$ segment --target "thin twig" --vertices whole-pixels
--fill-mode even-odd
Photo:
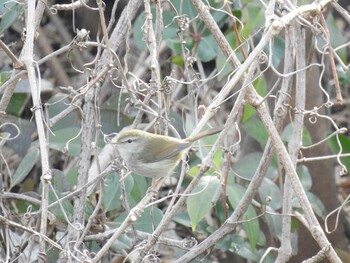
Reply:
[[[44,257],[39,257],[39,262],[45,262],[46,248],[45,239],[47,228],[48,210],[49,184],[52,178],[49,166],[48,152],[46,140],[46,136],[43,119],[42,110],[40,99],[40,86],[37,85],[37,80],[34,67],[34,57],[33,48],[35,36],[35,1],[29,1],[27,5],[26,26],[27,31],[25,44],[23,48],[23,61],[26,66],[31,89],[33,104],[33,108],[38,133],[41,157],[42,173],[41,179],[42,183],[41,210],[42,208],[40,229],[39,250]]]
[[[13,53],[1,39],[0,42],[0,47],[9,57],[12,61],[15,69],[21,69],[24,65]]]
[[[329,53],[330,63],[333,76],[335,84],[336,99],[337,103],[342,104],[343,102],[342,94],[341,93],[339,81],[335,63],[334,58],[333,49],[331,45],[331,41],[329,31],[324,17],[322,13],[320,13],[321,23],[324,29],[325,35],[327,42]]]

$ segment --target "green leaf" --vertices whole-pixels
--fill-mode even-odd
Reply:
[[[236,166],[236,171],[239,175],[239,176],[249,180],[251,180],[257,168],[259,163],[262,156],[262,153],[260,152],[252,152],[254,153],[249,153],[240,159]]]
[[[124,127],[128,126],[132,123],[132,119],[123,114],[120,114],[120,123],[118,126],[117,120],[117,116],[118,112],[116,111],[117,107],[117,105],[112,109],[106,108],[102,106],[100,110],[101,124],[101,128],[103,133],[105,134],[109,134],[117,132],[119,132],[123,126]]]
[[[145,43],[142,31],[142,29],[141,29],[144,23],[144,12],[143,12],[139,14],[139,15],[135,20],[133,28],[133,38],[135,46],[140,50],[146,50],[147,48],[146,44]]]
[[[249,244],[243,243],[244,244],[237,245],[232,248],[232,252],[244,258],[248,259],[252,261],[258,262],[258,256],[254,252],[250,246],[249,248]]]
[[[53,186],[56,191],[61,193],[67,191],[72,190],[73,186],[73,185],[70,184],[68,179],[63,172],[57,169],[51,169],[52,173],[52,179],[53,177],[52,184]]]
[[[165,42],[168,47],[176,54],[181,54],[181,50],[182,50],[181,46],[181,42],[178,38],[174,38],[172,39],[166,39]],[[187,44],[187,41],[186,42]]]
[[[50,253],[47,253],[47,262],[58,262],[59,260],[59,256],[61,251],[57,248],[56,247],[52,247],[51,249],[50,247]]]
[[[260,152],[251,152],[241,157],[239,161],[235,166],[235,170],[238,174],[240,176],[248,180],[251,180],[255,173],[262,157],[262,153]],[[266,173],[266,177],[271,179],[275,178],[279,175],[277,158],[273,158],[269,167]],[[230,177],[229,180],[230,182]]]
[[[10,78],[11,72],[9,71],[4,71],[0,73],[0,86],[2,86],[2,84],[3,84]]]
[[[218,178],[210,176],[203,176],[200,180],[196,186],[187,200],[187,210],[191,219],[192,229],[194,232],[198,223],[198,222],[202,220],[209,212],[212,208],[215,203],[218,199],[218,191],[221,191],[220,187],[220,183]]]
[[[59,219],[60,222],[67,222],[65,215],[71,220],[71,218],[73,211],[73,205],[68,201],[70,200],[64,200],[66,201],[61,201],[61,206],[58,204],[54,205],[54,206],[49,208],[49,211],[54,214],[57,219]],[[57,200],[62,198],[63,196],[63,194],[57,191],[56,190],[56,195],[53,193],[52,189],[50,189],[49,196],[49,204],[56,202]],[[62,205],[62,209],[61,207]]]
[[[281,208],[282,206],[282,195],[281,191],[277,185],[274,182],[267,178],[264,178],[264,179],[259,189],[259,193],[261,201],[261,202],[265,203],[268,197],[270,197],[271,201],[266,204],[276,210]]]
[[[148,188],[147,178],[148,180],[148,178],[140,176],[133,176],[134,184],[129,196],[129,201],[131,206],[134,206],[142,200],[146,193]]]
[[[291,123],[289,123],[284,129],[281,135],[281,137],[284,142],[289,142],[291,139],[293,132],[293,127]],[[307,146],[312,144],[311,136],[310,135],[307,129],[304,126],[302,133],[302,142],[303,146]]]
[[[37,133],[36,132],[36,129],[35,122],[23,118],[15,117],[11,117],[10,119],[13,124],[18,127],[21,132],[17,138],[10,141],[7,141],[6,145],[12,149],[17,154],[22,158],[27,154],[30,148],[31,147],[35,147],[39,148],[38,143],[39,142],[33,142],[33,134]],[[2,129],[3,131],[8,132],[13,136],[13,135],[17,134],[17,131],[13,125],[5,125]]]
[[[198,45],[198,51],[197,49],[199,59],[204,62],[208,62],[212,60],[217,56],[218,50],[218,46],[213,36],[212,35],[208,35],[201,38]]]
[[[222,150],[218,150],[215,154],[213,160],[213,165],[217,168],[215,169],[220,170],[222,159],[223,161],[223,155]]]
[[[80,129],[79,127],[68,127],[70,128],[59,129],[61,130],[56,130],[53,135],[51,134],[50,138],[50,142],[49,144],[50,148],[66,153],[71,156],[78,156],[80,152],[80,148],[81,144],[80,135],[78,136]],[[68,140],[70,142],[67,144]]]
[[[149,233],[153,233],[154,231],[154,227],[159,225],[163,217],[163,213],[159,208],[153,207],[149,207],[151,208],[146,208],[144,212],[136,223],[136,226],[137,230]]]
[[[259,142],[263,149],[269,137],[269,136],[261,120],[257,118],[253,117],[253,118],[248,119],[243,125],[244,130],[254,139]]]
[[[255,5],[251,4],[246,6],[247,7],[242,9],[242,18],[245,22],[244,26],[241,33],[244,38],[250,38],[252,34],[253,33],[257,31],[264,26],[265,22],[265,9],[260,6],[261,5]]]
[[[127,108],[127,104],[129,103],[129,94],[122,94],[121,96],[117,95],[113,95],[108,98],[101,106],[100,113],[101,111],[101,121],[102,129],[103,133],[109,134],[114,132],[118,132],[124,127],[131,125],[133,121],[134,112],[125,113],[123,109]],[[116,109],[120,109],[119,111]]]
[[[0,25],[0,35],[2,35],[4,31],[12,25],[24,11],[24,4],[20,4],[16,2],[13,2],[5,0],[1,0],[0,3],[0,18],[1,16]]]
[[[211,12],[211,14],[219,28],[221,28],[227,23],[232,21],[230,19],[225,12],[218,11],[214,10],[216,11]],[[210,1],[210,5],[215,8],[221,8],[220,3],[217,2],[219,1],[213,0],[215,1]]]
[[[13,176],[11,182],[10,188],[12,188],[22,182],[32,169],[34,166],[38,161],[40,156],[40,152],[39,149],[35,148],[27,153],[20,163]]]
[[[254,87],[257,92],[260,96],[265,96],[267,92],[266,89],[266,83],[265,78],[259,77],[254,83]],[[247,103],[244,105],[244,109],[242,122],[245,123],[251,118],[256,115],[256,111],[254,107]]]
[[[63,111],[67,108],[68,108],[71,103],[67,96],[67,95],[60,93],[54,95],[48,100],[46,104],[48,105],[47,110],[48,108],[49,117],[51,118],[55,116]],[[80,118],[76,112],[77,111],[73,111],[63,118],[58,121],[51,129],[52,131],[61,130],[59,129],[69,128],[76,125],[77,121]]]
[[[69,183],[70,186],[73,186],[77,184],[78,168],[79,167],[73,167],[72,169],[68,170],[67,175],[67,179]]]
[[[330,13],[331,14],[327,15],[326,21],[330,35],[330,39],[332,47],[337,47],[346,44],[348,44],[348,40],[346,36],[342,31],[339,26],[337,21],[334,16]],[[348,62],[346,49],[342,48],[341,48],[336,51],[339,56],[342,60],[344,64],[347,64]],[[323,38],[318,38],[323,40],[321,43],[325,43]]]
[[[325,207],[321,201],[314,193],[310,192],[306,192],[307,197],[313,209],[316,214],[317,215],[323,219],[325,219],[326,214],[326,210]],[[294,208],[301,208],[301,207],[296,197],[294,197],[292,203]]]
[[[218,79],[220,81],[227,77],[227,76],[233,72],[233,68],[229,62],[228,63],[228,58],[225,56],[220,52],[218,52],[216,59],[216,66],[219,72]],[[235,34],[233,31],[229,31],[225,36],[225,37],[229,43],[233,50],[237,48],[238,44],[237,43],[237,39]],[[244,59],[240,49],[237,49],[235,53],[238,59],[238,60],[242,62],[243,60]],[[246,48],[244,49],[248,51]]]
[[[227,209],[226,204],[224,208],[223,203],[224,202],[216,202],[214,210],[215,212],[215,216],[218,222],[220,222],[217,224],[221,225],[225,222],[227,218],[226,217],[226,211]],[[230,208],[229,210],[229,214],[231,212]]]
[[[103,204],[106,211],[111,211],[115,209],[120,208],[122,204],[120,199],[121,195],[120,187],[119,182],[119,175],[114,172],[107,175],[105,179],[104,185]],[[128,177],[124,179],[125,189],[126,187],[126,193],[127,197],[130,193],[133,187],[134,183],[132,176],[128,176]]]
[[[217,53],[215,64],[216,62],[216,67],[218,70],[219,71],[218,80],[221,81],[233,72],[233,68],[229,62],[228,61],[227,57],[225,56],[220,52]]]
[[[185,37],[184,40],[185,41],[179,41],[181,40],[177,38],[167,39],[165,41],[168,47],[172,50],[174,54],[178,55],[182,54],[182,45],[183,45],[189,50],[191,50],[193,48],[194,42],[193,38],[189,37]]]
[[[245,103],[244,108],[243,116],[242,121],[244,123],[248,122],[246,121],[248,120],[256,115],[256,111],[254,107],[247,103]]]
[[[163,30],[163,38],[164,40],[178,37],[178,27],[176,22],[174,18],[174,12],[169,12],[168,10],[164,10],[163,13],[163,22],[165,26]]]
[[[180,213],[178,214],[177,214],[173,217],[173,221],[177,223],[187,227],[191,227],[191,220],[188,214],[189,213]]]
[[[250,220],[244,223],[243,224],[243,228],[245,231],[247,235],[250,242],[251,248],[253,251],[256,249],[256,245],[259,239],[260,232],[260,228],[258,218],[257,220],[257,215],[252,205],[249,205],[247,210],[245,214],[240,218],[243,220]],[[246,190],[245,188],[237,184],[232,184],[234,185],[228,185],[226,191],[227,191],[227,195],[229,202],[235,210],[239,203]]]
[[[345,85],[349,86],[350,84],[350,72],[348,71],[344,71],[342,68],[338,67],[337,69],[339,81],[341,86],[345,86]]]
[[[144,12],[141,12],[134,22],[133,28],[134,42],[136,46],[139,50],[146,50],[147,48],[146,42],[144,38],[144,34],[142,31],[143,26],[145,21],[145,17]],[[173,19],[175,15],[175,14],[166,10],[163,13],[163,24],[167,26],[163,29],[163,38],[166,42],[171,39],[175,39],[177,38],[177,34],[178,28],[176,23]],[[155,8],[152,8],[151,10],[153,21],[155,21],[156,15]]]
[[[266,82],[265,78],[261,77],[256,80],[255,80],[253,84],[255,89],[260,96],[265,96],[267,93]]]
[[[181,56],[177,55],[175,55],[171,57],[171,62],[176,65],[180,67],[182,67],[184,64],[184,60]]]
[[[194,165],[196,166],[191,167],[187,172],[189,175],[194,176],[199,172],[200,168],[200,166],[198,165]]]
[[[314,193],[310,192],[306,192],[307,197],[310,202],[312,207],[316,214],[317,215],[323,219],[325,219],[326,215],[326,210],[324,205],[320,199]]]
[[[192,1],[172,1],[173,6],[174,4],[175,9],[179,11],[180,10],[182,11],[181,14],[185,14],[187,15],[189,19],[191,19],[195,18],[198,14],[197,10],[195,8],[191,2]]]
[[[216,248],[224,252],[229,251],[235,253],[236,249],[237,249],[243,244],[246,242],[243,236],[238,234],[232,233],[232,235],[227,235],[220,241],[222,242],[217,242],[215,245]]]
[[[145,209],[144,209],[143,213],[142,213],[140,218],[135,222],[133,224],[136,228],[136,230],[142,231],[144,232],[151,233],[154,231],[154,227],[156,227],[161,221],[163,217],[163,214],[161,210],[157,208],[153,207],[149,207]],[[115,219],[112,225],[113,227],[118,228],[123,223],[127,216],[127,214],[126,213],[122,213],[119,217]]]
[[[280,236],[282,231],[282,217],[278,215],[272,214],[276,212],[275,210],[268,206],[266,206],[266,211],[269,212],[265,214],[264,217],[265,221],[267,224],[272,235],[276,237]]]
[[[284,57],[285,47],[285,43],[283,38],[279,37],[275,37],[273,43],[272,51],[273,55],[272,56],[272,61],[273,65],[277,68],[281,63]],[[269,55],[269,52],[267,52],[267,55]]]
[[[296,171],[298,175],[302,185],[305,191],[307,191],[311,189],[312,183],[312,178],[309,171],[308,167],[304,165],[298,165]]]
[[[281,63],[284,57],[285,47],[284,39],[281,38],[277,36],[277,37],[274,38],[272,42],[272,47],[270,46],[271,45],[265,46],[264,51],[266,55],[266,56],[270,57],[270,55],[272,58],[272,64],[277,68]],[[272,54],[272,56],[271,56],[270,51]]]
[[[26,105],[30,97],[29,98],[28,94],[22,93],[14,93],[11,97],[10,102],[7,108],[6,112],[9,114],[16,116],[21,116]]]
[[[128,233],[124,233],[126,234],[121,234],[119,238],[115,241],[111,247],[112,250],[117,253],[124,253],[124,251],[131,251],[134,246],[134,238]],[[96,250],[96,254],[100,249],[100,248]]]
[[[53,174],[52,175],[53,180],[52,181],[53,189],[50,188],[49,197],[49,204],[56,202],[56,201],[64,196],[64,192],[71,188],[73,186],[69,184],[67,177],[64,174],[64,173],[58,170],[54,170]],[[60,201],[61,206],[58,204],[54,206],[49,209],[60,221],[61,222],[66,222],[65,214],[70,219],[73,212],[73,206],[69,200],[64,200],[66,201]],[[61,207],[62,205],[63,209]]]
[[[343,135],[338,135],[340,143],[342,147],[342,153],[350,153],[350,139],[347,137]],[[333,154],[339,154],[340,148],[336,139],[336,136],[332,136],[334,137],[330,138],[329,143],[331,150]],[[340,159],[343,164],[345,165],[347,170],[350,171],[350,157],[341,157]]]

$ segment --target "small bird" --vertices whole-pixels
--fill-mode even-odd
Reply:
[[[133,172],[141,176],[153,178],[165,177],[171,175],[173,171],[182,158],[185,151],[191,147],[194,142],[204,137],[215,134],[221,131],[223,127],[218,127],[203,132],[193,137],[189,137],[184,139],[180,139],[168,136],[154,134],[140,130],[133,129],[122,132],[114,139],[110,142],[117,145],[117,148],[120,155],[125,162],[127,167]]]

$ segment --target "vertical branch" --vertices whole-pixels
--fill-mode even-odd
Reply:
[[[289,36],[287,36],[288,40],[298,46],[296,49],[295,45],[291,50],[296,50],[296,84],[295,103],[294,126],[293,133],[288,145],[289,154],[294,167],[296,167],[297,159],[301,145],[302,134],[304,121],[304,115],[303,111],[305,107],[305,82],[306,84],[305,75],[305,32],[301,30],[300,25],[295,25],[291,31]],[[277,262],[287,262],[291,256],[292,251],[291,244],[291,217],[289,216],[292,212],[292,199],[293,193],[289,177],[286,176],[284,185],[283,206],[282,212],[284,216],[282,218],[282,231],[281,248],[280,246]]]
[[[283,216],[282,219],[281,245],[278,252],[278,256],[275,262],[284,262],[288,261],[291,255],[292,250],[291,246],[290,229],[291,218],[288,216]],[[285,37],[285,46],[284,75],[290,74],[293,70],[294,64],[294,56],[293,56],[295,48],[294,45],[296,43],[294,38],[295,34],[292,26],[288,26],[286,29]],[[291,187],[288,179],[286,176],[284,188],[283,205],[282,213],[286,215],[290,214],[291,210],[291,201],[290,197]],[[277,103],[275,112],[274,117],[274,121],[276,128],[280,131],[282,127],[283,121],[276,122],[276,117],[280,115],[277,110],[281,109],[283,113],[283,120],[287,113],[284,105],[288,103],[280,100],[281,104]],[[287,101],[289,98],[284,94],[289,94],[290,89],[292,80],[291,76],[283,78],[282,86],[279,98],[286,97]],[[278,119],[282,120],[281,118]]]
[[[37,6],[35,12],[35,30],[38,30],[39,27],[45,10],[46,7],[47,9],[47,0],[39,0],[41,1],[37,1]]]
[[[323,14],[321,13],[320,15],[321,23],[324,28],[324,31],[325,37],[327,41],[329,54],[331,69],[334,79],[335,85],[336,99],[337,103],[342,104],[343,102],[343,100],[340,87],[339,80],[337,72],[334,57],[334,53],[333,55],[334,50],[332,48],[331,42],[330,35],[326,22],[326,21]]]
[[[158,57],[159,56],[159,52],[160,50],[161,44],[163,37],[163,30],[164,26],[163,21],[163,14],[162,1],[156,1],[156,17],[155,32],[155,36],[157,48]]]
[[[84,99],[82,128],[81,141],[81,150],[79,160],[79,168],[77,182],[77,189],[83,188],[86,184],[88,180],[88,172],[90,167],[90,163],[91,155],[93,151],[91,144],[93,137],[95,119],[94,102],[94,95],[95,89],[91,88],[86,92]],[[79,238],[79,231],[83,229],[84,223],[84,213],[86,202],[86,188],[80,192],[74,200],[73,221],[72,219],[73,225],[78,226],[77,228],[69,227],[68,230],[68,241],[74,241]]]
[[[129,22],[136,16],[138,10],[142,3],[142,0],[129,0],[127,5],[124,9],[119,19],[117,24],[114,29],[110,37],[109,45],[112,50],[116,51],[119,47],[122,42],[126,37],[127,35],[127,31],[129,26]],[[102,65],[104,65],[108,63],[108,56],[107,52],[104,51],[101,56],[100,60]],[[106,81],[102,87],[102,89],[109,85]]]
[[[45,134],[45,130],[43,121],[42,108],[40,100],[40,85],[38,85],[34,66],[35,64],[33,50],[35,35],[35,1],[27,1],[26,26],[26,38],[23,50],[23,56],[22,60],[26,67],[32,95],[33,105],[32,109],[34,113],[38,134],[41,157],[42,173],[41,180],[42,184],[41,217],[40,228],[39,251],[43,257],[39,257],[39,262],[45,262],[45,252],[46,248],[45,243],[45,238],[47,230],[48,206],[49,185],[52,179],[49,167],[49,163],[47,146],[47,142]]]
[[[157,47],[157,41],[153,27],[152,12],[151,14],[150,0],[144,0],[145,12],[145,22],[143,27],[143,31],[146,42],[150,52],[151,62],[151,74],[150,87],[151,91],[156,89],[158,97],[158,118],[160,119],[162,115],[162,95],[160,77],[160,70],[158,61],[159,57],[159,47]],[[158,23],[162,19],[158,17],[157,21]],[[159,4],[158,9],[162,6]],[[160,27],[158,24],[157,28],[159,29]],[[159,13],[162,11],[160,10],[157,12]]]
[[[321,248],[329,247],[327,255],[328,259],[334,262],[341,262],[341,261],[332,246],[329,242],[316,217],[313,211],[310,203],[307,197],[300,181],[294,167],[292,160],[291,160],[282,140],[277,131],[269,115],[269,111],[265,103],[259,103],[259,96],[254,89],[248,88],[247,92],[247,96],[249,103],[256,107],[257,112],[265,127],[270,137],[275,148],[280,161],[286,172],[286,173],[290,180],[292,188],[305,214],[305,218],[310,226],[309,230],[315,240]]]
[[[99,13],[101,26],[103,35],[103,42],[105,43],[106,47],[106,48],[105,52],[107,53],[108,63],[109,64],[111,64],[113,62],[111,53],[109,41],[105,18],[104,13],[103,5],[102,4],[102,0],[97,0],[98,9]]]
[[[293,42],[298,44],[298,48],[295,48],[296,52],[296,72],[297,70],[296,79],[296,84],[295,103],[294,126],[292,137],[288,145],[289,149],[290,156],[294,166],[296,166],[297,160],[298,155],[302,144],[302,136],[304,121],[305,100],[306,78],[306,73],[305,66],[306,68],[305,43],[305,30],[300,27],[298,24],[295,30],[295,42]]]

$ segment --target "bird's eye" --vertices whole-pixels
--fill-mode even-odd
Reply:
[[[132,143],[134,141],[132,139],[128,139],[127,141],[128,143]]]

